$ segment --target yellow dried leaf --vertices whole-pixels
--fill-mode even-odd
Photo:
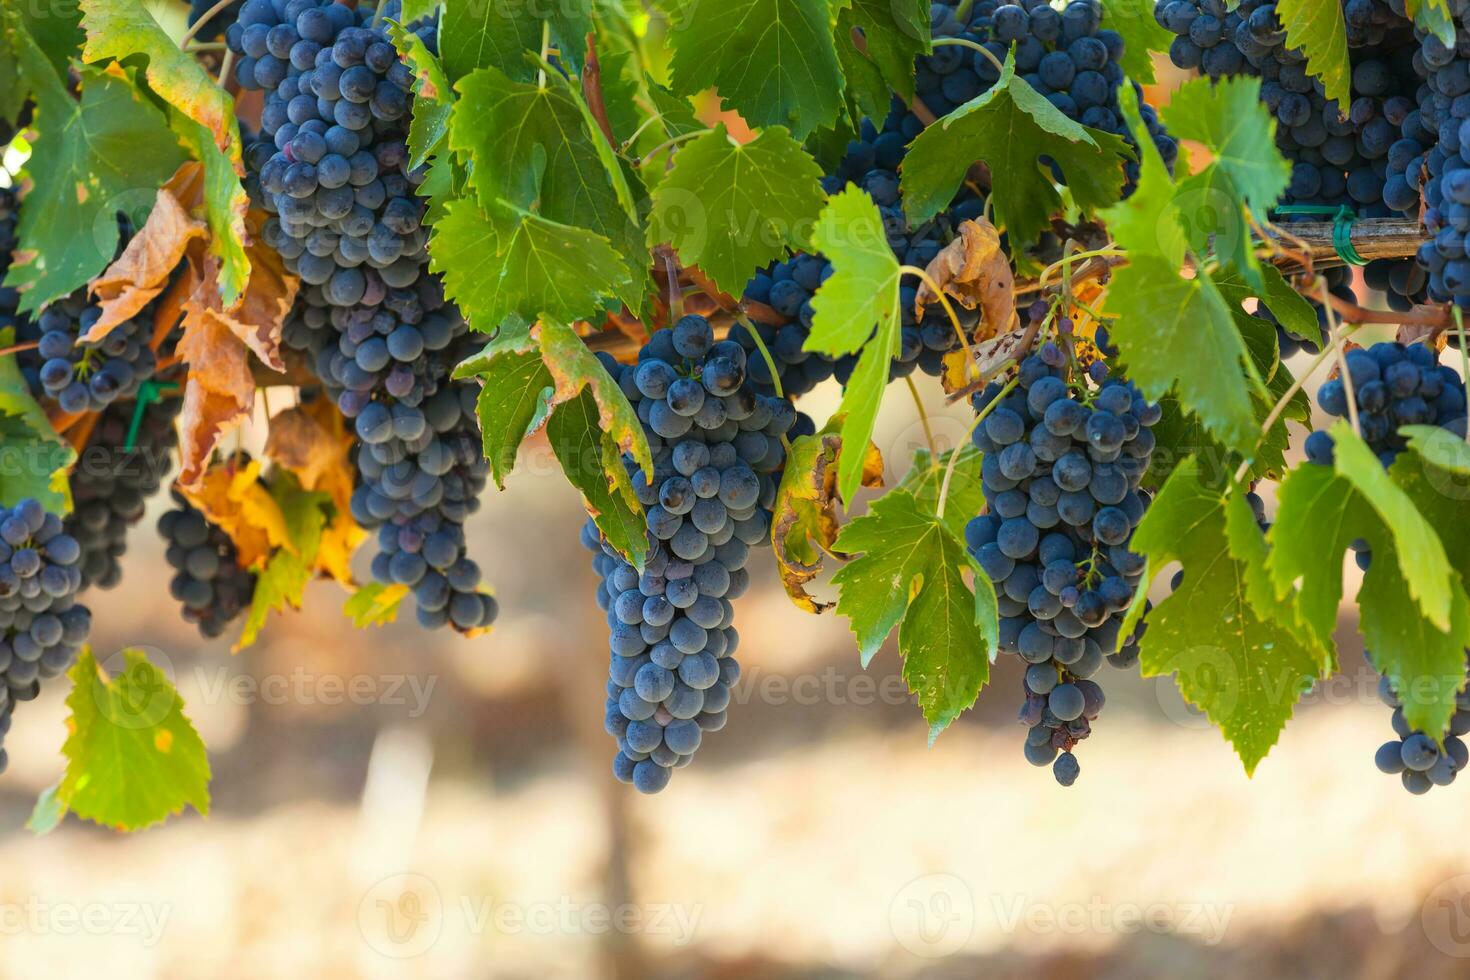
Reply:
[[[279,548],[292,549],[285,518],[280,507],[260,479],[261,465],[260,461],[251,461],[242,467],[227,462],[208,469],[195,484],[180,487],[190,503],[202,512],[208,521],[230,537],[239,552],[239,562],[243,567],[262,568],[272,553]]]
[[[351,502],[354,469],[349,454],[354,438],[340,413],[329,399],[318,398],[273,416],[265,452],[276,464],[295,474],[305,490],[327,492],[335,508],[334,516],[324,531],[314,571],[330,576],[348,587],[355,585],[350,569],[352,555],[367,535],[352,517]]]

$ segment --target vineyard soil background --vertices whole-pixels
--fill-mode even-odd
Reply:
[[[1462,833],[1470,696],[1470,0],[125,0],[25,0],[0,7],[0,867],[0,976],[219,977],[1464,977],[1470,969],[1470,846]]]

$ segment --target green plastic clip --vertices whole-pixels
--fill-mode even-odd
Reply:
[[[1328,205],[1284,205],[1274,209],[1277,214],[1286,215],[1314,215],[1332,218],[1333,224],[1332,242],[1335,252],[1342,261],[1349,265],[1361,267],[1369,263],[1357,251],[1351,240],[1352,228],[1358,219],[1354,210],[1346,204],[1336,207]]]
[[[140,384],[133,414],[125,440],[124,451],[131,452],[134,448],[137,435],[140,428],[143,414],[149,405],[162,400],[162,393],[179,388],[177,382],[157,382],[151,379]]]

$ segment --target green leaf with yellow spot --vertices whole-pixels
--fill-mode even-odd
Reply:
[[[183,700],[166,675],[154,665],[140,649],[122,651],[119,673],[110,674],[97,663],[90,649],[84,649],[77,664],[68,672],[74,686],[67,699],[69,735],[62,750],[67,766],[49,810],[57,814],[68,811],[104,826],[129,831],[146,828],[182,811],[187,804],[206,816],[210,809],[210,767],[204,744],[183,710]]]

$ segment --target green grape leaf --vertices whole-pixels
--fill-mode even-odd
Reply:
[[[402,0],[401,13],[403,23],[408,24],[421,19],[431,17],[438,11],[442,0]]]
[[[899,352],[901,322],[899,298],[900,268],[888,244],[881,217],[871,197],[855,186],[850,186],[830,200],[813,231],[813,244],[833,265],[833,274],[813,296],[814,322],[804,348],[837,356],[862,350],[859,361],[844,392],[840,412],[845,416],[842,428],[842,445],[866,445],[871,441],[883,392],[887,385],[890,362]],[[862,482],[863,456],[847,453],[840,459],[838,488],[844,499],[852,500]]]
[[[1086,128],[1071,120],[1016,74],[1012,53],[996,85],[927,128],[912,142],[901,174],[906,213],[915,226],[931,219],[952,201],[973,161],[983,161],[991,171],[996,225],[1007,232],[1012,243],[1030,242],[1049,225],[1049,216],[1060,209],[1063,202],[1050,173],[1038,162],[1042,155],[1055,159],[1066,177],[1071,200],[1086,213],[1119,201],[1125,180],[1123,162],[1133,154],[1121,137]]]
[[[943,520],[955,536],[963,540],[966,523],[981,511],[985,503],[981,478],[983,455],[967,439],[957,450],[942,452],[936,457],[926,448],[916,449],[910,469],[894,489],[913,495],[924,513],[937,515],[940,496],[945,488],[946,475],[949,481]],[[950,474],[951,458],[956,451],[960,454]]]
[[[533,0],[444,0],[444,9],[438,33],[443,61],[451,79],[456,81],[480,68],[495,68],[519,81],[536,80],[540,68],[526,59],[526,53],[543,50],[543,29],[549,28],[551,40],[562,64],[579,71],[584,57],[586,35],[594,30],[591,15],[594,0],[565,0],[555,3]],[[405,23],[412,19],[405,14]]]
[[[504,489],[506,479],[514,467],[518,450],[523,441],[543,426],[551,410],[553,380],[538,351],[515,351],[492,359],[480,376],[483,384],[477,403],[483,438],[484,453],[491,466],[491,475],[500,489]]]
[[[161,187],[186,159],[163,114],[139,91],[130,72],[112,65],[108,70],[80,69],[81,99],[74,100],[27,33],[21,31],[19,56],[22,69],[36,84],[35,127],[48,135],[37,143],[26,170],[35,181],[21,210],[16,261],[4,283],[21,290],[19,312],[30,313],[86,284],[114,258],[119,236],[115,211],[127,211],[140,226]]]
[[[1286,33],[1286,46],[1305,55],[1307,72],[1322,83],[1326,97],[1345,109],[1351,102],[1351,68],[1349,57],[1346,26],[1341,5],[1336,3],[1322,3],[1315,0],[1279,0],[1275,8]]]
[[[209,251],[220,259],[220,300],[228,308],[237,302],[247,285],[252,268],[245,246],[247,213],[250,205],[249,198],[229,158],[221,152],[203,127],[172,108],[169,114],[170,125],[183,143],[202,164],[204,172],[204,204],[206,221],[210,229]]]
[[[1400,427],[1399,433],[1407,439],[1410,448],[1432,466],[1443,473],[1470,478],[1470,442],[1439,426],[1415,425]],[[1457,490],[1449,494],[1461,500],[1470,499],[1470,490]],[[1447,481],[1447,487],[1453,485],[1455,481]]]
[[[1211,279],[1232,307],[1237,307],[1250,298],[1258,298],[1288,332],[1298,337],[1313,339],[1320,338],[1321,329],[1315,308],[1290,285],[1277,267],[1267,264],[1258,266],[1259,287],[1252,285],[1237,267],[1215,272]],[[1262,371],[1263,376],[1270,377],[1269,372]]]
[[[638,566],[646,553],[645,519],[622,456],[627,453],[651,480],[654,466],[646,435],[625,393],[570,326],[547,316],[527,330],[505,329],[478,355],[461,365],[455,377],[479,376],[484,384],[478,404],[486,454],[498,485],[503,487],[521,441],[543,425],[568,480],[581,491],[602,533]]]
[[[1466,646],[1470,646],[1470,609],[1460,572],[1450,568],[1440,539],[1427,546],[1423,534],[1434,534],[1422,508],[1437,506],[1433,492],[1414,482],[1411,458],[1402,457],[1390,476],[1362,442],[1345,427],[1332,430],[1339,455],[1335,466],[1304,465],[1291,472],[1279,488],[1276,521],[1267,537],[1272,547],[1267,563],[1278,597],[1296,592],[1296,606],[1301,623],[1325,645],[1330,644],[1343,592],[1342,555],[1354,542],[1366,543],[1372,558],[1358,594],[1359,629],[1378,669],[1389,676],[1405,701],[1405,714],[1412,727],[1439,735],[1455,710],[1454,695],[1464,680]],[[1446,629],[1441,629],[1424,614],[1422,600],[1425,555],[1437,551],[1439,556],[1427,560],[1441,578],[1435,583],[1447,599]],[[1379,471],[1375,475],[1367,470],[1369,462]]]
[[[648,550],[646,522],[623,467],[618,448],[602,429],[597,402],[590,390],[584,390],[574,398],[558,406],[547,423],[547,436],[568,480],[582,493],[587,510],[608,542],[638,568],[642,568]]]
[[[923,0],[848,0],[837,13],[836,46],[850,97],[855,98],[864,116],[879,120],[887,115],[892,97],[896,95],[907,104],[915,97],[914,63],[917,57],[931,51],[929,4]],[[857,31],[861,31],[862,49],[857,44]]]
[[[832,124],[841,109],[844,81],[833,37],[833,12],[828,0],[726,0],[715,15],[697,0],[659,0],[670,20],[669,41],[673,48],[671,70],[673,91],[687,97],[712,88],[752,126],[786,125],[800,140],[815,129]]]
[[[428,49],[420,37],[396,23],[389,23],[389,33],[397,49],[414,75],[412,115],[407,141],[410,152],[409,168],[415,169],[423,165],[437,153],[447,138],[455,99],[453,89],[440,59]],[[404,18],[410,17],[405,9]]]
[[[1449,629],[1452,598],[1450,584],[1451,567],[1443,543],[1414,503],[1393,481],[1371,449],[1355,434],[1347,420],[1339,420],[1330,431],[1335,443],[1335,469],[1373,509],[1392,534],[1400,556],[1402,574],[1425,618],[1441,631]]]
[[[1102,211],[1101,216],[1118,246],[1132,255],[1152,255],[1177,268],[1183,265],[1188,244],[1175,198],[1177,191],[1172,177],[1161,155],[1151,139],[1138,140],[1138,136],[1146,131],[1132,86],[1124,85],[1119,89],[1119,106],[1140,148],[1140,178],[1133,194]]]
[[[33,396],[14,356],[0,357],[0,505],[10,507],[27,497],[34,497],[49,511],[65,517],[72,510],[69,471],[76,458],[75,450],[58,436],[46,415]],[[14,327],[0,328],[0,348],[13,346],[15,341]]]
[[[645,76],[650,101],[658,114],[661,126],[665,135],[663,138],[651,137],[657,142],[684,136],[707,128],[697,117],[693,108],[687,99],[679,96]]]
[[[39,794],[31,814],[26,823],[26,829],[40,836],[50,833],[60,825],[67,812],[59,797],[60,786],[59,782],[48,787]]]
[[[732,142],[722,123],[713,131],[686,144],[674,155],[672,167],[653,192],[648,237],[650,244],[672,243],[685,265],[698,265],[726,294],[739,295],[755,269],[763,267],[805,244],[803,234],[816,221],[824,202],[820,168],[782,126],[766,127],[755,140],[742,145]]]
[[[630,47],[618,47],[618,35],[602,35],[597,40],[604,108],[614,138],[620,145],[632,135],[643,120],[644,111],[639,102],[642,92],[635,50]]]
[[[251,267],[245,252],[244,212],[249,204],[240,179],[246,173],[242,157],[242,141],[231,96],[204,69],[194,56],[181,50],[140,0],[81,0],[82,24],[87,36],[82,58],[91,64],[113,58],[121,61],[142,55],[148,59],[145,74],[150,90],[194,126],[176,118],[173,127],[208,172],[207,215],[213,237],[211,250],[221,259],[220,292],[226,308],[233,306],[245,289]]]
[[[850,9],[843,9],[839,15],[836,33],[837,52],[841,69],[846,81],[843,107],[835,127],[850,131],[852,118],[884,117],[894,95],[879,67],[859,49],[852,39],[854,29]]]
[[[989,676],[989,655],[999,640],[994,587],[968,556],[963,543],[944,522],[930,514],[907,492],[891,491],[874,501],[868,513],[846,525],[835,544],[839,552],[861,555],[836,573],[832,582],[841,589],[836,611],[848,618],[859,645],[862,663],[867,668],[892,629],[899,628],[898,647],[903,659],[903,675],[930,725],[931,740],[973,704]],[[974,592],[965,582],[961,571],[967,567],[974,573]]]
[[[1164,416],[1152,429],[1157,445],[1143,483],[1151,489],[1160,488],[1178,462],[1192,455],[1212,486],[1230,479],[1245,457],[1228,449],[1212,437],[1197,415],[1181,406],[1176,395],[1171,393],[1160,400]],[[1259,373],[1270,378],[1266,383],[1267,398],[1253,391],[1252,399],[1259,425],[1263,425],[1272,408],[1283,398],[1293,382],[1290,372],[1280,369],[1273,325],[1261,319],[1249,316],[1242,311],[1232,315]],[[1279,417],[1255,448],[1247,469],[1248,480],[1279,479],[1287,470],[1286,454],[1290,443],[1289,421],[1311,426],[1311,406],[1304,392],[1299,390],[1292,395]]]
[[[83,38],[77,0],[52,0],[46,3],[21,3],[0,5],[0,119],[14,123],[24,104],[32,98],[37,83],[21,64],[18,52],[21,42],[15,33],[24,31],[40,51],[45,62],[49,62],[54,77],[66,77],[70,60],[79,52]]]
[[[584,389],[589,389],[598,409],[597,427],[619,451],[632,457],[651,482],[654,474],[652,457],[643,428],[626,395],[581,338],[568,326],[552,317],[542,316],[529,333],[539,343],[543,361],[554,382],[555,392],[552,405],[561,406]],[[616,474],[625,472],[619,462]]]
[[[1267,209],[1274,206],[1290,182],[1291,166],[1275,146],[1276,120],[1262,100],[1260,79],[1239,77],[1215,82],[1202,78],[1187,82],[1174,92],[1162,115],[1172,136],[1198,141],[1211,150],[1215,157],[1213,165],[1228,177],[1230,186],[1258,217],[1264,218]]]
[[[1147,253],[1131,256],[1130,264],[1119,269],[1105,299],[1109,311],[1118,315],[1109,332],[1129,365],[1131,379],[1149,399],[1159,400],[1172,390],[1182,406],[1197,415],[1213,437],[1235,452],[1248,453],[1254,449],[1260,429],[1252,402],[1253,388],[1244,365],[1250,354],[1238,331],[1231,309],[1207,274],[1184,280],[1174,265]]]
[[[1147,86],[1156,81],[1152,52],[1167,52],[1175,36],[1160,25],[1154,15],[1154,0],[1103,0],[1103,27],[1117,32],[1124,38],[1125,46],[1121,66],[1128,77]]]
[[[31,101],[37,89],[48,84],[48,79],[66,78],[70,61],[78,52],[83,36],[79,26],[80,15],[76,0],[53,0],[45,3],[0,3],[0,121],[11,124],[17,123],[23,108]],[[23,64],[20,52],[23,45],[37,48],[41,56],[40,60]],[[32,75],[36,68],[49,63],[51,70],[40,75]]]
[[[1241,516],[1229,517],[1230,508],[1246,508],[1244,500],[1206,485],[1194,459],[1179,464],[1135,531],[1130,548],[1148,558],[1150,571],[1179,560],[1185,573],[1178,589],[1148,613],[1148,628],[1140,643],[1140,666],[1145,677],[1175,674],[1181,696],[1204,712],[1231,743],[1249,775],[1279,738],[1297,700],[1318,675],[1322,655],[1302,643],[1291,629],[1275,619],[1264,618],[1278,609],[1258,610],[1250,600],[1252,578],[1263,577],[1264,548],[1249,546],[1241,530]],[[1247,508],[1242,518],[1253,527],[1253,520]]]
[[[647,279],[644,269],[648,262],[641,229],[633,216],[633,196],[603,137],[591,130],[579,97],[565,84],[544,86],[518,83],[494,68],[481,68],[460,81],[455,88],[461,95],[452,112],[448,145],[470,169],[470,182],[483,209],[493,210],[500,201],[534,214],[541,219],[593,232],[605,239],[621,257],[627,273],[614,294],[632,310],[640,307]]]
[[[388,585],[378,582],[371,582],[359,588],[344,602],[343,613],[352,621],[355,628],[362,629],[372,626],[381,626],[396,622],[402,602],[412,592],[408,586],[397,584]]]
[[[1455,22],[1448,0],[1406,0],[1406,12],[1419,28],[1435,35],[1448,47],[1454,47],[1456,40]]]
[[[187,804],[206,816],[210,809],[210,766],[204,744],[183,710],[183,701],[167,676],[138,649],[123,650],[121,672],[110,676],[97,662],[88,648],[68,673],[74,685],[67,699],[69,733],[62,750],[67,767],[55,794],[58,808],[107,827],[130,831],[146,828],[181,812]]]
[[[498,202],[485,210],[468,198],[448,202],[442,218],[433,226],[430,250],[432,271],[443,273],[446,294],[460,304],[474,329],[492,332],[510,315],[530,322],[544,311],[566,321],[591,317],[609,301],[631,288],[627,265],[606,238],[585,229],[564,224]]]

